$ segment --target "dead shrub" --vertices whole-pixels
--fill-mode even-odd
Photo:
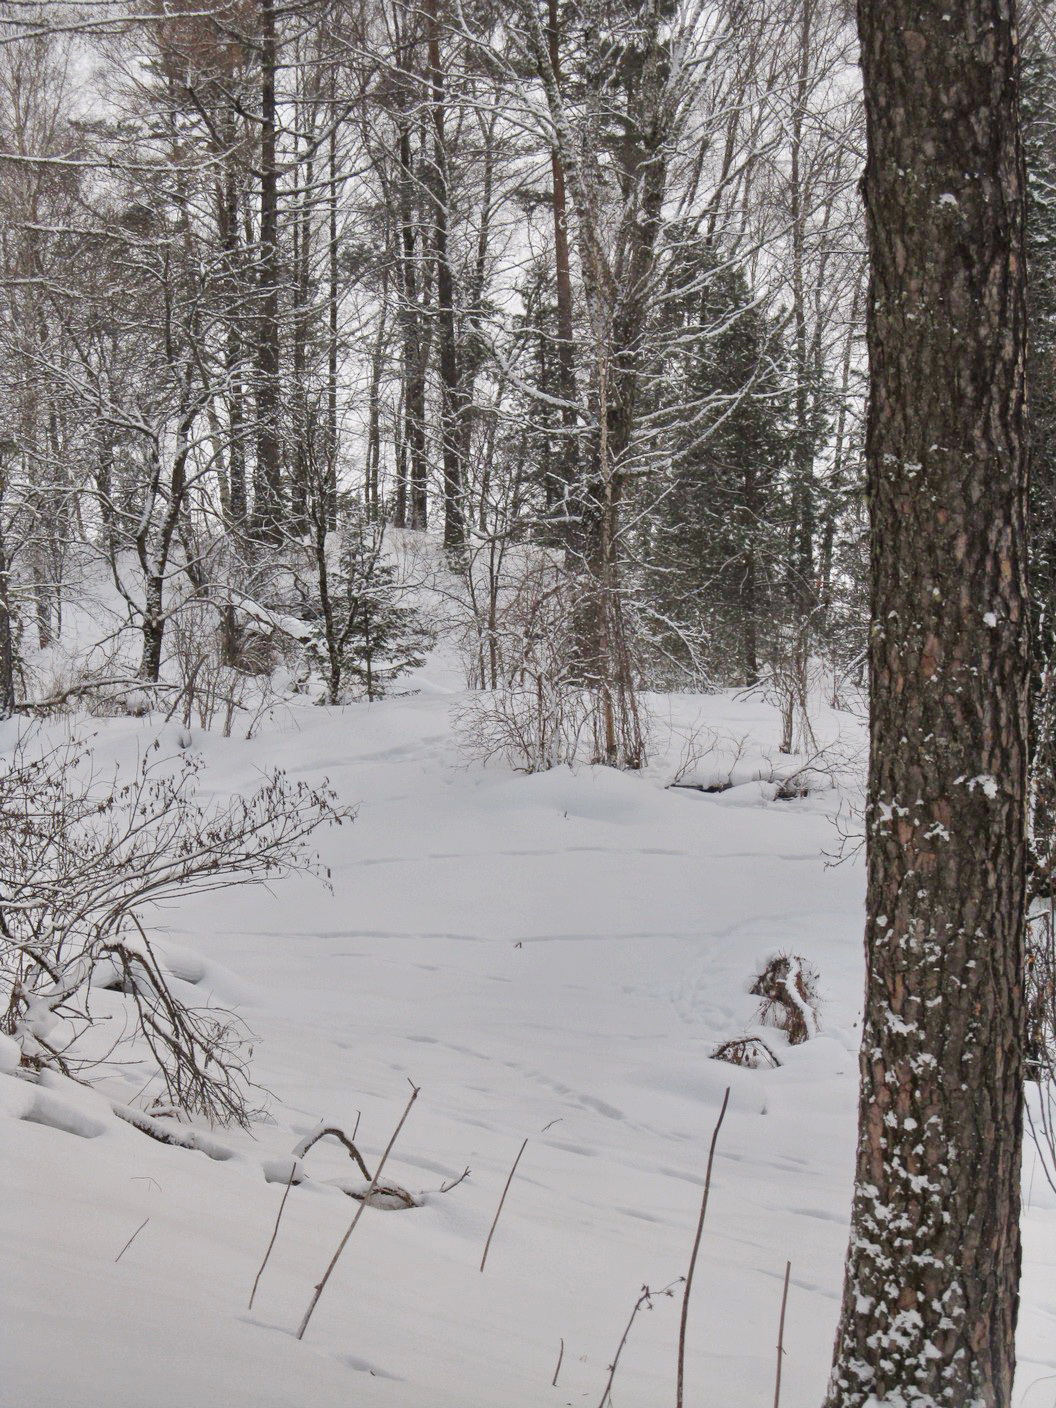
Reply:
[[[820,1003],[817,972],[801,955],[779,954],[769,960],[750,988],[751,994],[762,998],[756,1019],[760,1024],[774,1027],[784,1032],[790,1045],[802,1044],[816,1034],[819,1028],[818,1010]]]
[[[767,1068],[771,1069],[779,1067],[781,1063],[769,1046],[760,1037],[744,1036],[721,1043],[712,1053],[712,1058],[750,1069]]]

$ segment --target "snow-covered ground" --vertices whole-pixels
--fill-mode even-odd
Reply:
[[[751,1408],[773,1402],[776,1337],[785,1261],[792,1261],[782,1396],[784,1408],[816,1408],[824,1388],[838,1304],[854,1149],[863,880],[860,862],[825,863],[839,847],[838,791],[785,802],[751,778],[780,736],[775,709],[722,696],[670,701],[680,728],[698,717],[722,740],[747,739],[733,788],[718,794],[667,788],[680,748],[641,778],[590,767],[527,777],[466,761],[451,730],[454,675],[437,664],[420,671],[414,695],[338,710],[281,711],[251,742],[194,733],[216,793],[251,787],[275,764],[311,781],[327,777],[358,819],[318,838],[334,893],[307,876],[197,900],[153,917],[172,964],[218,1001],[236,1006],[257,1036],[253,1073],[272,1094],[269,1119],[248,1133],[214,1132],[228,1160],[157,1144],[114,1118],[104,1096],[49,1077],[42,1088],[1,1075],[0,1402],[4,1408],[501,1408],[599,1403],[614,1353],[643,1284],[660,1291],[685,1273],[700,1203],[709,1140],[725,1088],[731,1087],[689,1317],[685,1401],[694,1408]],[[263,1174],[323,1118],[350,1129],[373,1167],[409,1097],[409,1079],[422,1089],[385,1172],[425,1198],[414,1211],[366,1210],[301,1343],[294,1336],[312,1291],[357,1205],[323,1181],[356,1173],[340,1146],[323,1142],[306,1156],[312,1182],[294,1189],[252,1312],[246,1302],[285,1190]],[[1040,1408],[1056,1403],[1056,1203],[1027,1147],[1025,1280],[1017,1406]],[[821,975],[821,1034],[796,1049],[767,1031],[781,1068],[749,1071],[709,1059],[717,1042],[749,1031],[759,1002],[746,991],[762,960],[778,949],[804,955]],[[635,1319],[612,1390],[613,1408],[672,1408],[681,1287]],[[99,756],[131,760],[153,735],[150,720],[90,721]],[[513,1159],[528,1138],[482,1275],[480,1255]],[[857,724],[832,714],[820,722],[853,743]],[[448,1193],[437,1191],[469,1166],[472,1175]],[[106,1090],[132,1100],[118,1073]]]

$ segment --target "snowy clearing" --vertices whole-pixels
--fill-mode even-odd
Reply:
[[[315,783],[326,776],[358,819],[318,837],[334,893],[308,877],[198,899],[154,917],[160,954],[177,979],[238,1010],[257,1036],[252,1073],[273,1097],[251,1132],[201,1130],[196,1151],[159,1144],[114,1115],[113,1102],[145,1108],[151,1097],[135,1064],[87,1091],[53,1074],[37,1084],[0,1074],[4,1204],[0,1403],[5,1408],[293,1408],[419,1408],[598,1404],[623,1330],[643,1284],[658,1292],[685,1273],[699,1207],[708,1143],[726,1085],[731,1087],[689,1317],[686,1401],[701,1408],[770,1404],[784,1261],[792,1260],[782,1392],[784,1408],[814,1408],[826,1381],[838,1304],[853,1164],[864,873],[858,860],[830,866],[849,807],[838,789],[780,801],[764,769],[776,758],[777,711],[724,696],[676,698],[663,707],[739,742],[734,784],[719,792],[669,787],[678,749],[640,778],[594,767],[523,777],[465,760],[448,720],[456,679],[435,662],[412,679],[417,694],[338,710],[283,711],[251,742],[194,732],[210,792],[250,789],[275,764]],[[1026,1257],[1017,1404],[1030,1408],[1056,1403],[1056,1206],[1026,1145]],[[311,1293],[357,1206],[327,1180],[363,1191],[363,1178],[340,1144],[326,1139],[307,1152],[251,1313],[246,1307],[299,1141],[325,1120],[350,1132],[373,1170],[406,1103],[411,1079],[422,1091],[384,1173],[422,1203],[394,1215],[368,1206],[301,1344],[294,1337]],[[673,1403],[680,1289],[636,1318],[611,1391],[613,1408],[664,1408]],[[751,980],[775,951],[803,955],[821,978],[820,1033],[794,1048],[778,1030],[755,1028]],[[87,720],[98,759],[131,760],[151,742],[157,720]],[[748,1070],[709,1059],[717,1043],[754,1031],[778,1057],[780,1068]],[[482,1275],[479,1260],[508,1172],[524,1139],[526,1145]],[[857,724],[833,713],[822,724],[852,740]]]

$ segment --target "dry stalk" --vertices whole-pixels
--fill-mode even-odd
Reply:
[[[791,1263],[789,1260],[786,1265],[779,1323],[779,1332],[777,1346],[777,1357],[774,1402],[774,1408],[779,1408],[782,1372],[784,1329],[790,1277]]]
[[[483,1272],[490,1247],[503,1206],[518,1165],[528,1142],[526,1137],[512,1165],[497,1210],[486,1241],[479,1269]]]
[[[409,1115],[420,1089],[411,1083],[412,1093],[400,1119],[386,1147],[368,1188],[350,1224],[340,1242],[322,1278],[315,1288],[313,1295],[297,1333],[297,1338],[302,1340],[315,1308],[328,1281],[364,1210],[368,1206],[372,1194],[376,1189],[380,1175],[390,1153]]]
[[[692,1285],[708,1204],[714,1157],[718,1138],[730,1097],[730,1088],[727,1087],[711,1140],[700,1213],[689,1265],[685,1281],[679,1333],[676,1396],[676,1408],[683,1408],[685,1349],[689,1302]]]
[[[150,1220],[149,1216],[140,1225],[124,1245],[115,1258],[115,1264],[118,1262]]]
[[[651,1309],[654,1296],[661,1295],[671,1297],[674,1292],[674,1287],[682,1282],[685,1278],[679,1278],[659,1292],[653,1293],[648,1285],[643,1286],[622,1336],[612,1363],[609,1367],[609,1376],[598,1408],[604,1408],[608,1402],[611,1406],[611,1391],[620,1358],[638,1313],[643,1307]]]
[[[274,1246],[288,1196],[293,1184],[298,1165],[298,1161],[295,1156],[291,1161],[291,1168],[289,1178],[286,1185],[269,1242],[264,1257],[255,1277],[247,1308],[252,1309],[259,1283]]]

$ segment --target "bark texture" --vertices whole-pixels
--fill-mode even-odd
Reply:
[[[1025,873],[1028,647],[1025,589],[1023,183],[1018,135],[1014,6],[1010,0],[963,0],[939,6],[917,0],[858,0],[870,150],[864,183],[872,269],[868,330],[871,388],[867,446],[872,523],[871,756],[868,812],[867,978],[856,1187],[841,1321],[828,1408],[988,1408],[1011,1403],[1020,1250],[1018,1226],[1022,1115],[1022,946]]]

